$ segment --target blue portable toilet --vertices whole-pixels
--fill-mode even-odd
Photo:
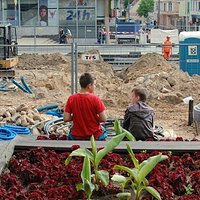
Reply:
[[[179,61],[180,67],[183,71],[188,72],[189,75],[197,74],[200,75],[200,31],[194,31],[192,32],[181,32],[179,35]]]

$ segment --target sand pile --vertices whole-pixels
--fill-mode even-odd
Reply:
[[[155,53],[151,54],[147,54],[141,57],[137,62],[132,65],[126,70],[124,71],[122,76],[125,84],[123,89],[128,88],[139,87],[145,87],[149,92],[151,99],[163,100],[175,104],[182,102],[182,98],[192,95],[194,99],[198,102],[200,100],[199,98],[200,90],[198,90],[198,86],[200,82],[200,76],[196,75],[191,77],[186,73],[181,70],[178,65],[172,62],[166,61],[161,55]]]
[[[23,54],[19,56],[19,60],[18,67],[16,68],[25,70],[38,69],[56,69],[60,68],[60,65],[70,63],[70,58],[67,57],[59,53],[55,53],[53,54],[45,54],[41,55],[37,54]]]

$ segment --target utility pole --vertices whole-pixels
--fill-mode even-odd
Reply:
[[[158,0],[158,7],[157,20],[157,28],[159,28],[160,24],[160,0]]]
[[[106,0],[104,0],[104,12],[105,16],[104,21],[106,36],[106,44],[110,44],[110,36],[109,31],[110,33],[109,24],[109,15],[110,1]]]

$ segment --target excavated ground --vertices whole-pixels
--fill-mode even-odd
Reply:
[[[194,124],[188,127],[188,106],[182,102],[184,97],[192,96],[194,100],[194,104],[200,103],[200,91],[198,88],[200,84],[200,76],[196,75],[190,76],[186,73],[180,70],[176,64],[165,61],[162,56],[155,54],[146,54],[140,58],[137,62],[130,66],[126,70],[119,72],[113,72],[112,66],[102,61],[82,61],[79,57],[78,64],[79,71],[78,75],[84,72],[89,72],[95,76],[97,80],[97,84],[95,92],[104,102],[107,108],[107,113],[110,118],[123,118],[124,112],[130,101],[130,95],[133,87],[143,87],[147,88],[149,95],[148,104],[155,109],[155,124],[161,126],[167,131],[174,132],[177,136],[181,136],[185,138],[193,138],[196,131]],[[1,96],[0,115],[2,115],[11,107],[15,108],[22,104],[24,104],[30,108],[38,107],[54,103],[64,104],[71,91],[71,60],[70,56],[65,56],[58,53],[54,54],[47,54],[43,55],[31,54],[24,54],[19,57],[19,65],[16,70],[16,81],[22,74],[26,81],[33,91],[33,94],[27,94],[17,88],[17,92],[1,92]],[[3,120],[3,116],[0,120]]]

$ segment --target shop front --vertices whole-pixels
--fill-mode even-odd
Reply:
[[[46,35],[57,34],[60,28],[66,29],[69,28],[75,38],[90,38],[96,37],[97,23],[97,5],[96,0],[0,0],[0,6],[1,12],[0,21],[4,23],[10,23],[19,28],[23,30],[23,34],[24,33],[32,35],[36,31],[41,34]]]

